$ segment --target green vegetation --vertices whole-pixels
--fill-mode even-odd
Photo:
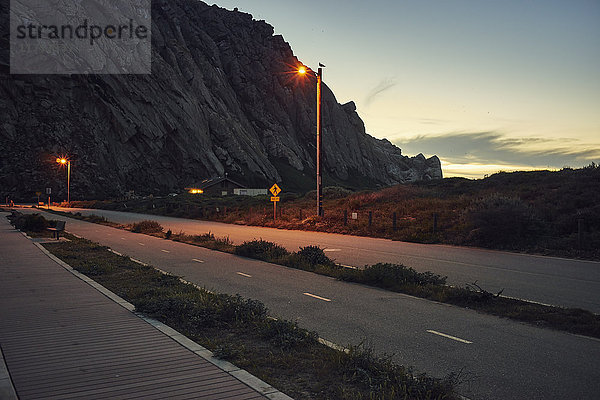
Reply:
[[[130,230],[135,233],[152,234],[158,234],[163,233],[164,229],[158,222],[154,221],[145,220],[131,225]]]
[[[46,218],[39,214],[24,214],[17,212],[13,212],[9,217],[12,224],[18,229],[22,231],[37,233],[41,233],[51,226],[50,222]]]
[[[151,316],[176,329],[214,352],[216,356],[228,360],[297,399],[456,399],[453,389],[458,379],[454,375],[443,380],[435,379],[395,364],[387,358],[381,358],[359,346],[352,348],[347,352],[332,349],[319,343],[317,334],[300,328],[293,322],[269,318],[267,308],[260,302],[222,294],[215,294],[183,282],[178,277],[162,274],[152,267],[140,265],[125,257],[108,252],[106,247],[71,236],[72,242],[46,245],[47,249],[77,270],[87,275],[133,304],[137,310]],[[264,252],[264,245],[260,244],[252,247]]]
[[[261,240],[253,240],[251,241],[247,241],[235,247],[234,254],[241,256],[253,258],[265,261],[269,261],[282,260],[291,254],[283,247],[267,241]]]
[[[440,243],[480,247],[600,260],[600,203],[596,200],[600,189],[600,169],[595,163],[585,168],[577,169],[566,168],[555,172],[549,171],[498,173],[481,180],[454,178],[396,186],[376,191],[365,191],[354,193],[342,188],[326,188],[324,195],[325,216],[321,218],[314,215],[314,192],[300,195],[284,191],[280,196],[282,200],[278,205],[279,215],[277,221],[273,220],[272,205],[267,197],[250,198],[245,196],[215,197],[184,194],[175,197],[138,199],[125,201],[79,202],[75,206],[147,213],[189,218],[200,218],[231,223],[332,232],[425,243]],[[284,182],[280,185],[285,189],[289,186]],[[396,228],[392,222],[396,214]],[[352,213],[356,213],[357,219],[352,219]]]

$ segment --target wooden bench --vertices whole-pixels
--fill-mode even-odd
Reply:
[[[56,226],[47,228],[47,230],[54,232],[55,234],[56,239],[59,240],[59,238],[60,232],[64,232],[66,222],[64,221],[57,221]]]

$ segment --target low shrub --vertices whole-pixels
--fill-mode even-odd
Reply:
[[[247,241],[239,245],[235,249],[234,254],[250,258],[253,258],[265,261],[273,261],[280,260],[286,257],[290,254],[285,248],[277,244],[260,239],[258,240]]]
[[[314,266],[319,265],[335,265],[334,261],[328,257],[320,247],[316,246],[307,246],[305,247],[301,247],[297,254],[299,258]]]
[[[284,265],[295,268],[311,271],[315,271],[318,266],[325,267],[336,267],[335,262],[327,256],[321,248],[317,246],[300,247],[300,251],[290,254],[284,262]]]
[[[106,218],[105,217],[94,214],[92,214],[88,216],[84,216],[84,217],[80,219],[87,221],[87,222],[96,223],[100,224],[108,222]]]
[[[446,282],[446,278],[431,272],[418,272],[412,268],[397,264],[383,263],[379,263],[374,265],[366,267],[365,269],[345,269],[338,279],[371,285],[378,287],[394,290],[399,290],[404,287],[416,285],[420,286],[435,285],[444,285]]]
[[[207,233],[199,235],[194,235],[191,237],[192,241],[199,243],[207,242],[216,240],[215,235],[210,232]]]
[[[18,229],[22,231],[37,232],[43,232],[50,226],[50,222],[40,214],[26,214],[16,213],[14,217],[11,220],[12,224]]]
[[[131,225],[131,231],[137,233],[151,234],[156,233],[163,233],[164,229],[158,222],[149,220],[145,220]]]
[[[276,346],[283,350],[287,350],[301,346],[304,346],[317,343],[318,339],[318,335],[314,332],[308,331],[299,327],[296,322],[276,319],[268,319],[261,326],[261,330],[262,336]]]

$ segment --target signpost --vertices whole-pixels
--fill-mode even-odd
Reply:
[[[50,198],[51,192],[51,188],[47,187],[46,189],[46,193],[48,196],[48,209],[50,209],[50,204],[51,196]]]
[[[274,209],[274,220],[276,220],[276,215],[277,217],[276,210],[276,203],[280,201],[280,197],[278,197],[278,194],[282,191],[280,187],[276,184],[275,184],[269,189],[272,195],[271,200],[272,203],[273,201]]]

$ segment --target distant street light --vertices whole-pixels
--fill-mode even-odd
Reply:
[[[316,195],[317,199],[317,216],[323,216],[323,212],[322,173],[322,159],[321,155],[322,139],[322,82],[323,70],[324,64],[319,63],[318,71],[315,75],[315,72],[306,68],[305,66],[300,66],[297,71],[299,75],[305,75],[310,72],[311,75],[317,78],[317,141],[316,150],[317,148],[316,165],[317,191]]]
[[[62,165],[67,165],[67,181],[68,185],[67,190],[68,188],[68,195],[67,202],[70,206],[70,160],[68,160],[64,158],[58,158],[57,157],[56,162]]]

